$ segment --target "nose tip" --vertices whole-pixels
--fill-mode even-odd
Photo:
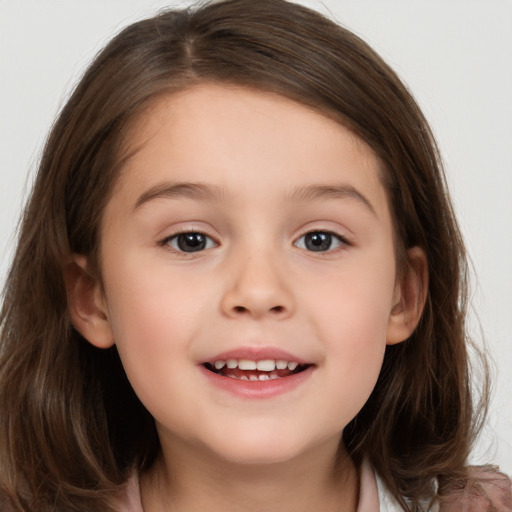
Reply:
[[[224,314],[233,317],[241,317],[246,316],[256,318],[268,317],[278,319],[286,318],[293,312],[293,299],[291,291],[284,282],[284,276],[273,266],[267,261],[263,262],[247,261],[245,265],[237,271],[231,268],[231,278],[225,289],[221,306]]]

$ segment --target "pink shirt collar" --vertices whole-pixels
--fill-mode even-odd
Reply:
[[[373,470],[366,461],[361,468],[359,503],[357,512],[382,512],[386,511],[401,510],[398,508],[391,508],[381,509],[379,496],[382,492],[384,488],[380,489],[380,484],[378,483]],[[129,480],[121,507],[119,512],[143,512],[140,494],[138,475],[134,474]]]
[[[483,491],[472,495],[468,490],[455,490],[441,508],[442,512],[460,512],[464,510],[470,510],[474,512],[487,512],[492,509],[498,512],[512,512],[512,488],[510,478],[490,466],[470,467],[470,473],[474,483]],[[361,466],[359,502],[357,512],[403,512],[402,508],[388,491],[369,463],[365,461]],[[141,500],[138,475],[134,473],[127,483],[127,487],[119,508],[119,512],[143,512]],[[429,509],[429,512],[441,512],[438,504]]]

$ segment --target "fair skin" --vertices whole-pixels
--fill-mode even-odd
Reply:
[[[367,400],[379,374],[386,345],[405,341],[417,324],[424,299],[426,268],[424,253],[416,248],[409,250],[410,269],[397,279],[391,215],[380,177],[380,163],[367,145],[338,123],[285,97],[240,87],[205,84],[157,99],[137,120],[125,143],[137,149],[123,168],[105,210],[101,233],[101,269],[103,286],[87,274],[87,258],[76,255],[79,271],[70,285],[73,323],[91,343],[103,349],[116,344],[130,382],[155,420],[162,448],[161,457],[140,480],[144,511],[243,511],[280,510],[340,512],[357,510],[358,472],[340,444],[342,431]],[[264,362],[270,369],[248,370],[240,366]],[[293,365],[280,370],[274,365],[285,360]],[[230,359],[239,363],[240,368],[228,369]]]

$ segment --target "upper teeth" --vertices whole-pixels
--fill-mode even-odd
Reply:
[[[225,365],[228,369],[233,369],[237,368],[241,370],[255,370],[267,372],[274,371],[276,368],[282,370],[287,368],[291,371],[295,370],[300,363],[292,361],[266,359],[264,360],[259,360],[239,359],[241,360],[233,359],[228,359],[226,360],[218,360],[214,362],[214,366],[218,370],[222,369]]]

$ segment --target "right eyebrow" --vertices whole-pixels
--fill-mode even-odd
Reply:
[[[199,200],[210,201],[220,201],[224,200],[226,195],[224,191],[219,187],[199,182],[195,183],[191,182],[164,182],[153,186],[143,192],[138,198],[134,206],[134,210],[151,201],[162,198],[171,199],[181,197]]]
[[[377,216],[376,211],[372,204],[367,197],[353,186],[348,184],[336,184],[332,185],[312,185],[299,187],[292,192],[289,197],[291,201],[307,201],[329,199],[343,199],[347,198],[354,199],[358,202],[363,205],[375,216]]]

